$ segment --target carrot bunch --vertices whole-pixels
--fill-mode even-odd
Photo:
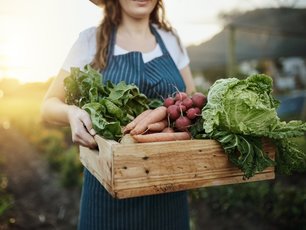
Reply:
[[[150,109],[143,112],[134,119],[134,120],[124,127],[123,132],[127,136],[131,137],[134,142],[144,143],[149,142],[174,141],[179,140],[188,140],[192,138],[188,130],[197,117],[200,116],[201,110],[206,103],[206,97],[200,93],[196,93],[190,98],[185,92],[177,92],[174,97],[169,97],[164,100],[163,106],[160,106],[155,109]]]

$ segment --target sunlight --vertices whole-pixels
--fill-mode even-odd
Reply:
[[[0,78],[17,78],[21,83],[32,82],[44,82],[57,74],[71,46],[78,36],[79,32],[97,22],[97,18],[101,11],[89,1],[76,1],[72,0],[58,1],[42,1],[38,0],[22,1],[16,1],[4,0],[3,5],[1,2],[0,19]],[[84,13],[89,17],[78,17]]]
[[[2,55],[1,62],[1,67],[0,78],[3,77],[16,77],[20,74],[19,70],[25,68],[23,62],[24,64],[24,51],[19,45],[18,47],[18,43],[17,39],[12,39],[8,42],[4,42],[6,43],[1,44],[0,49],[1,57]]]
[[[38,0],[18,1],[2,0],[0,15],[0,79],[8,77],[18,79],[21,83],[40,81],[46,81],[57,74],[63,62],[71,47],[81,31],[100,22],[101,14],[100,9],[88,1],[79,1],[69,0],[61,1],[57,0],[53,1],[42,1]],[[193,45],[197,45],[208,40],[222,29],[223,26],[218,17],[219,12],[229,12],[233,10],[249,10],[257,7],[277,7],[276,1],[254,0],[247,1],[237,0],[232,0],[208,2],[207,1],[195,0],[186,1],[182,0],[164,0],[167,17],[180,36],[182,43],[186,46]],[[305,0],[295,1],[305,6]],[[80,17],[80,15],[86,15],[86,17]],[[295,2],[293,0],[287,2]]]
[[[10,121],[8,120],[6,120],[2,122],[2,128],[6,130],[10,128],[11,126]]]
[[[182,23],[180,24],[173,24],[177,30],[184,45],[187,46],[194,45],[198,45],[203,42],[203,38],[205,38],[205,40],[209,40],[211,38],[216,34],[222,30],[222,27],[218,25],[210,24],[190,24]],[[184,31],[184,33],[181,32]]]
[[[44,67],[48,62],[48,58],[44,59],[45,65],[38,64],[38,60],[42,60],[37,57],[40,51],[38,46],[32,42],[36,39],[27,38],[26,36],[22,37],[18,36],[14,36],[14,33],[8,33],[6,39],[0,45],[1,64],[0,65],[0,78],[14,78],[18,80],[22,83],[40,81],[45,81],[47,77],[41,80],[41,75],[44,74],[49,77],[48,73],[45,73]]]
[[[4,54],[4,56],[6,63],[7,67],[13,67],[20,66],[22,63],[22,59],[23,53],[24,53],[22,48],[18,46],[18,40],[16,39],[10,39],[9,42],[4,43],[0,49],[0,52]]]
[[[27,64],[31,58],[26,52],[28,48],[25,37],[24,35],[32,31],[26,31],[25,28],[21,28],[17,31],[14,26],[10,27],[2,21],[0,24],[4,26],[2,28],[3,36],[1,37],[0,48],[0,78],[14,78],[19,80],[26,83],[28,75],[29,67]],[[18,24],[18,20],[11,20],[12,25]]]

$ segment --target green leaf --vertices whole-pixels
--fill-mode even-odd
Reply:
[[[82,108],[87,111],[90,115],[94,128],[98,134],[106,138],[117,140],[122,137],[121,128],[122,126],[127,124],[135,117],[148,108],[148,100],[146,96],[140,93],[139,89],[135,85],[122,82],[116,85],[108,81],[103,85],[103,76],[89,65],[86,65],[83,72],[78,68],[71,68],[71,74],[64,80],[65,92],[65,101],[69,104],[73,104]]]
[[[277,168],[281,173],[290,175],[291,174],[296,171],[299,172],[306,172],[306,154],[305,150],[303,151],[297,148],[297,145],[288,139],[276,139],[278,140],[274,140],[274,144],[277,146],[277,150],[276,159]]]
[[[154,109],[163,105],[163,101],[162,100],[154,99],[152,100],[150,100],[149,104],[149,108]]]
[[[239,135],[231,133],[224,131],[217,131],[212,133],[211,138],[217,140],[222,146],[225,152],[228,156],[230,161],[244,172],[245,178],[249,178],[255,175],[255,173],[263,171],[266,168],[275,165],[274,161],[268,157],[268,156],[263,150],[261,138]]]
[[[101,104],[105,105],[106,108],[108,113],[114,116],[118,119],[119,119],[119,120],[123,118],[124,114],[122,110],[116,105],[111,101],[106,98],[105,98],[100,101]]]
[[[294,120],[287,122],[281,121],[277,114],[276,110],[279,105],[279,101],[274,98],[272,94],[272,78],[266,75],[260,74],[250,76],[243,80],[233,78],[219,79],[210,87],[207,98],[207,102],[202,111],[203,126],[204,132],[198,129],[192,131],[200,138],[210,137],[219,140],[225,150],[229,155],[230,160],[244,171],[246,177],[252,176],[256,171],[260,171],[272,165],[272,161],[267,156],[264,152],[259,140],[263,137],[267,137],[273,139],[279,153],[277,166],[281,171],[286,172],[296,171],[305,169],[305,153],[297,148],[287,138],[302,136],[306,133],[306,123]],[[236,151],[241,152],[238,158]]]

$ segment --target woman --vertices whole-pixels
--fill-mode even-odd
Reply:
[[[64,104],[64,94],[63,79],[69,75],[70,67],[83,67],[89,63],[96,69],[101,71],[104,81],[111,80],[114,84],[123,80],[128,84],[133,83],[139,86],[141,92],[152,98],[166,97],[178,90],[190,93],[195,90],[189,66],[189,60],[185,50],[180,44],[179,40],[164,17],[164,9],[162,0],[91,0],[104,9],[104,15],[101,25],[97,28],[90,28],[82,32],[72,48],[58,76],[48,90],[42,108],[42,116],[44,120],[57,124],[67,124],[71,126],[72,138],[75,143],[92,148],[96,146],[93,136],[95,135],[89,115],[83,110],[75,106]],[[94,177],[85,168],[80,210],[79,229],[83,230],[104,229],[158,230],[167,229],[189,229],[188,209],[186,192],[180,192],[149,196],[120,200],[113,199]]]

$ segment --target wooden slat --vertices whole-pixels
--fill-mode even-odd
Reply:
[[[247,180],[243,180],[243,173],[237,167],[230,163],[220,144],[214,140],[194,140],[167,142],[132,144],[122,144],[96,136],[95,137],[99,147],[99,154],[92,150],[81,147],[80,150],[81,161],[89,170],[112,195],[119,198],[125,198],[153,194],[212,186],[250,182],[264,180],[273,179],[275,176],[273,167],[269,168]],[[275,148],[266,139],[264,142],[264,149],[273,160],[275,156]]]
[[[242,179],[241,175],[237,176],[229,175],[227,177],[215,179],[202,179],[202,180],[183,183],[177,184],[170,182],[166,184],[149,186],[145,187],[131,188],[126,189],[118,190],[114,193],[114,197],[121,199],[130,197],[134,197],[154,194],[158,194],[170,192],[186,190],[199,188],[204,187],[220,186],[223,185],[243,183],[261,181],[274,179],[275,177],[274,171],[270,172],[264,172],[257,174],[253,177],[247,180]]]
[[[136,188],[154,186],[160,186],[171,183],[176,184],[181,184],[190,183],[191,188],[193,187],[192,184],[197,184],[207,180],[214,181],[212,180],[218,181],[222,182],[221,178],[236,177],[235,182],[238,178],[239,181],[248,182],[252,182],[256,177],[248,179],[245,180],[242,172],[238,169],[224,169],[224,170],[193,174],[189,173],[190,174],[184,174],[170,175],[168,174],[163,176],[147,177],[143,177],[131,179],[126,179],[124,178],[116,180],[115,190],[120,190],[130,188]],[[262,173],[266,174],[267,173],[274,173],[274,168],[269,168],[255,175],[257,176]]]
[[[98,150],[95,150],[80,146],[80,160],[83,165],[89,170],[108,191],[109,193],[113,194],[113,177],[112,173],[113,173],[112,145],[117,143],[111,141],[107,141],[102,138],[98,136],[95,136],[96,141],[98,144]]]
[[[185,141],[168,144],[166,150],[158,144],[155,143],[150,145],[142,146],[141,153],[138,151],[139,146],[132,145],[130,148],[117,148],[114,154],[115,163],[114,170],[114,178],[116,190],[129,187],[129,188],[163,184],[167,179],[179,184],[191,180],[195,181],[203,178],[212,179],[216,179],[225,177],[229,174],[235,176],[235,175],[243,177],[243,173],[235,166],[229,162],[227,156],[219,144],[215,141],[208,141],[208,143],[203,144],[203,140],[196,140],[191,144]],[[265,148],[273,157],[273,152],[265,146]],[[137,152],[140,154],[126,154]],[[163,153],[157,152],[163,149]]]

